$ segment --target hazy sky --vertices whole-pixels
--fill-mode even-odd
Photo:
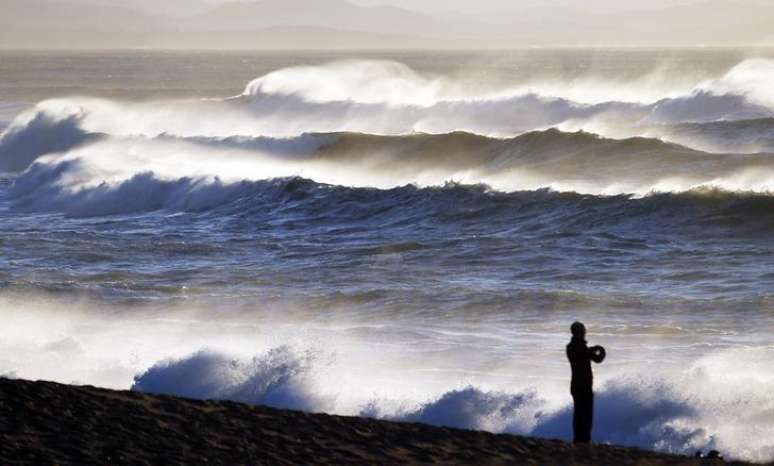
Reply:
[[[389,5],[396,6],[416,11],[429,12],[455,12],[480,16],[490,13],[518,13],[527,8],[565,7],[569,9],[581,9],[594,10],[601,14],[646,9],[655,9],[684,4],[699,3],[703,0],[650,0],[643,2],[628,0],[478,0],[474,1],[470,0],[347,0],[351,3],[364,6]],[[234,0],[198,0],[208,4],[216,4],[229,2]],[[123,0],[122,3],[129,4],[133,2],[138,2],[153,5],[147,0]],[[760,3],[767,0],[736,0],[741,2]],[[117,1],[115,0],[100,0],[104,1]]]
[[[649,0],[645,2],[626,0],[479,0],[475,1],[467,0],[349,0],[353,3],[364,5],[388,4],[416,10],[431,11],[447,11],[452,10],[465,13],[477,13],[483,10],[494,12],[517,12],[526,7],[566,6],[574,8],[595,9],[602,9],[608,12],[647,8],[653,8],[694,2],[698,0]]]
[[[416,11],[431,12],[455,12],[478,15],[489,12],[503,12],[514,13],[523,12],[525,8],[565,7],[569,9],[577,9],[592,10],[597,13],[602,14],[647,9],[655,9],[672,6],[702,3],[703,0],[649,0],[645,2],[629,0],[473,0],[346,0],[351,3],[364,6],[387,5],[392,5]],[[79,0],[84,2],[95,3],[117,4],[128,6],[133,5],[148,10],[156,9],[163,4],[165,9],[176,8],[185,9],[187,5],[201,4],[214,5],[236,1],[247,2],[261,0],[165,0],[161,2],[154,0]],[[737,3],[764,4],[769,0],[731,0]]]
[[[468,48],[550,46],[725,46],[774,45],[774,0],[588,0],[261,0],[257,1],[201,0],[0,0],[0,47],[123,47],[248,48],[433,47]],[[361,8],[379,5],[399,6],[405,10]],[[144,14],[128,11],[127,7],[143,10]],[[213,10],[215,6],[227,3],[231,5]]]

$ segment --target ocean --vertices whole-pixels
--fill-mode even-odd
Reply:
[[[0,375],[265,404],[272,406],[565,439],[571,436],[570,370],[564,352],[573,320],[587,324],[589,342],[607,347],[607,361],[595,367],[596,409],[594,440],[683,453],[716,448],[728,457],[759,461],[774,461],[774,240],[774,49],[532,50],[512,51],[314,52],[4,51],[0,59]]]

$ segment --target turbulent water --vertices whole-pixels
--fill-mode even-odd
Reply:
[[[590,342],[608,347],[608,361],[596,367],[597,407],[594,439],[685,453],[713,447],[734,458],[774,460],[773,240],[774,219],[774,51],[539,51],[504,53],[322,54],[5,54],[0,61],[0,309],[0,374],[248,402],[334,413],[355,414],[548,437],[569,438],[569,369],[563,350],[572,320],[587,322]]]

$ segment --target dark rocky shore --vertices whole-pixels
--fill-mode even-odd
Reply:
[[[170,397],[41,382],[0,379],[0,464],[229,464],[447,464],[485,464],[682,465],[719,464],[723,462],[666,455],[637,449],[608,446],[575,447],[564,442],[383,421],[279,410],[230,402],[199,401]]]

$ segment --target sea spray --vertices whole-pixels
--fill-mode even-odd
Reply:
[[[774,446],[764,441],[753,445],[743,439],[752,430],[768,429],[772,419],[760,415],[771,403],[763,394],[771,385],[746,388],[738,384],[730,394],[724,380],[695,372],[702,362],[698,361],[694,369],[665,376],[629,375],[607,381],[597,389],[594,437],[596,441],[690,455],[693,451],[720,448],[730,456],[760,461],[769,457]],[[315,361],[308,355],[295,355],[285,346],[245,361],[207,351],[201,351],[181,360],[160,362],[136,378],[133,390],[203,399],[224,399],[291,409],[340,413],[335,407],[336,393],[315,393],[314,384],[307,375]],[[372,400],[360,410],[361,416],[450,427],[571,440],[572,411],[568,405],[553,409],[535,390],[512,394],[469,386],[449,391],[412,409],[405,406],[394,411],[382,406],[385,400]],[[737,400],[742,396],[748,401],[741,407]]]

